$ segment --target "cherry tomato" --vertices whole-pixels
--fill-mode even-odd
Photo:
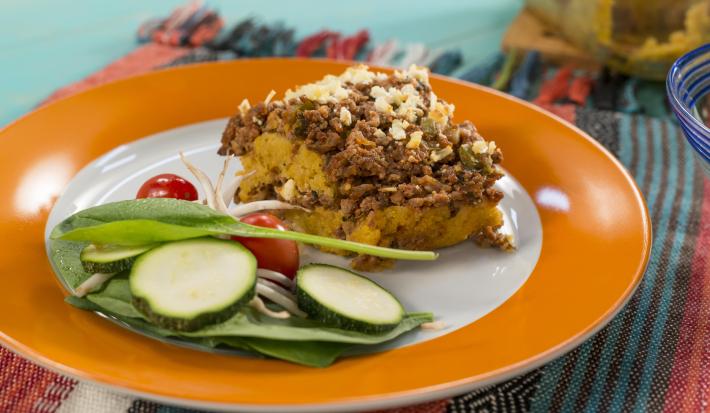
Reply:
[[[135,198],[174,198],[184,200],[193,201],[198,199],[198,194],[196,189],[193,184],[178,175],[170,174],[160,174],[149,179],[142,185]]]
[[[299,267],[299,253],[296,241],[276,239],[241,237],[233,236],[232,239],[241,243],[254,254],[258,263],[258,267],[275,271],[283,274],[290,278],[294,277]],[[273,215],[268,213],[254,213],[240,218],[241,222],[252,225],[283,230],[288,230],[286,226],[280,219]]]

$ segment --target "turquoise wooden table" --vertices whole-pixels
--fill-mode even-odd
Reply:
[[[154,16],[166,16],[171,10],[184,2],[180,0],[133,0],[111,1],[83,0],[66,1],[44,0],[3,0],[0,22],[0,126],[4,125],[30,110],[42,99],[59,87],[78,80],[126,54],[136,47],[135,32],[140,23]],[[521,6],[523,0],[479,0],[466,2],[457,0],[417,1],[391,0],[386,2],[371,0],[344,2],[324,0],[281,1],[275,0],[212,0],[207,3],[216,8],[226,21],[227,26],[243,18],[254,16],[266,22],[283,21],[296,29],[296,37],[301,37],[325,28],[351,33],[363,28],[369,29],[375,44],[393,38],[403,42],[420,42],[430,47],[457,48],[463,53],[466,65],[473,65],[497,51],[504,31]]]

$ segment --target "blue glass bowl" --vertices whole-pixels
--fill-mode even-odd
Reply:
[[[705,99],[710,99],[710,43],[690,52],[679,58],[673,65],[668,74],[666,82],[667,91],[673,112],[679,121],[688,142],[693,148],[706,173],[710,177],[710,129],[707,124],[702,118],[698,106]]]

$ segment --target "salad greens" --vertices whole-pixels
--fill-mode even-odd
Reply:
[[[255,337],[179,337],[180,341],[205,347],[214,348],[223,347],[250,352],[257,355],[262,355],[312,367],[326,367],[333,363],[338,357],[355,346],[351,343],[316,341],[296,341],[278,340]],[[136,318],[123,316],[113,313],[85,298],[80,298],[73,296],[68,296],[65,301],[78,308],[89,311],[97,311],[111,316],[133,328],[151,335],[163,337],[170,337],[172,332],[153,325],[140,318],[140,313]],[[94,299],[101,293],[96,293]]]
[[[408,260],[433,260],[437,258],[437,253],[429,251],[411,251],[386,248],[297,232],[258,227],[243,223],[230,216],[216,211],[204,205],[187,201],[167,198],[148,198],[144,199],[121,201],[90,208],[76,213],[61,223],[52,231],[51,238],[73,241],[84,241],[98,244],[141,245],[159,242],[173,241],[210,235],[230,235],[246,237],[272,238],[285,239],[386,258]]]
[[[166,242],[212,235],[234,235],[252,237],[288,239],[389,258],[422,260],[435,259],[437,254],[430,252],[404,251],[366,245],[294,232],[276,230],[248,225],[201,204],[173,199],[152,198],[111,203],[78,212],[55,227],[50,236],[51,259],[58,274],[69,288],[74,289],[92,276],[82,265],[80,253],[87,244],[137,245]],[[431,313],[409,313],[390,331],[383,333],[365,333],[329,327],[310,319],[295,317],[279,319],[266,316],[248,305],[226,321],[188,332],[176,332],[149,323],[143,314],[134,307],[126,271],[111,278],[102,288],[83,297],[69,296],[65,301],[81,309],[102,312],[148,335],[174,338],[201,346],[234,348],[309,366],[326,367],[345,352],[364,345],[373,345],[388,341],[433,319]]]
[[[328,327],[311,320],[294,317],[286,319],[276,319],[264,316],[250,307],[245,307],[232,318],[222,323],[208,326],[196,331],[188,332],[176,332],[148,323],[142,314],[133,307],[126,273],[110,279],[100,291],[89,294],[84,298],[72,296],[67,297],[67,302],[81,309],[102,312],[112,316],[138,330],[162,337],[176,337],[186,341],[211,347],[224,346],[255,352],[276,358],[310,366],[324,367],[330,364],[345,351],[356,345],[371,345],[386,342],[433,319],[431,313],[411,313],[406,315],[402,321],[394,330],[381,334],[368,334]]]
[[[247,337],[256,337],[279,340],[304,341],[309,341],[313,340],[357,344],[377,344],[394,338],[424,322],[431,321],[431,313],[410,313],[405,316],[402,321],[394,330],[380,334],[370,334],[324,326],[320,323],[307,319],[296,317],[285,319],[278,319],[265,316],[250,307],[244,307],[241,311],[225,322],[204,327],[196,331],[186,332],[176,332],[158,327],[152,331],[163,336],[200,337],[226,337],[230,336]],[[125,276],[117,276],[110,280],[100,292],[88,294],[85,299],[116,316],[145,319],[143,315],[131,306],[131,295],[128,285],[128,281]]]

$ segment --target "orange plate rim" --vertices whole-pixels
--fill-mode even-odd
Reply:
[[[623,176],[641,210],[644,245],[640,262],[634,272],[633,279],[610,307],[583,330],[554,346],[522,361],[478,375],[444,383],[395,392],[350,398],[344,397],[339,400],[322,403],[290,404],[261,404],[230,402],[218,402],[169,396],[144,391],[80,369],[76,369],[53,360],[7,335],[4,331],[0,331],[0,343],[36,363],[55,372],[80,380],[90,381],[117,392],[167,403],[177,403],[204,409],[242,409],[250,411],[329,411],[333,409],[347,411],[394,407],[406,404],[413,404],[448,397],[508,379],[536,368],[570,351],[604,327],[626,304],[640,283],[649,260],[652,240],[650,219],[646,203],[635,181],[621,163],[603,146],[580,129],[561,118],[542,109],[531,103],[484,86],[442,76],[431,75],[436,81],[476,90],[481,93],[496,96],[556,121],[593,146],[595,150],[602,153]],[[191,64],[163,69],[110,82],[60,99],[24,115],[0,129],[0,136],[58,105],[69,103],[76,98],[96,91],[118,86],[126,87],[137,80],[179,73],[207,67],[247,64],[300,64],[309,67],[325,64],[335,67],[345,67],[353,62],[335,62],[325,59],[266,58],[262,59],[243,59],[235,63],[230,61]],[[387,70],[393,69],[371,66],[376,69]]]

